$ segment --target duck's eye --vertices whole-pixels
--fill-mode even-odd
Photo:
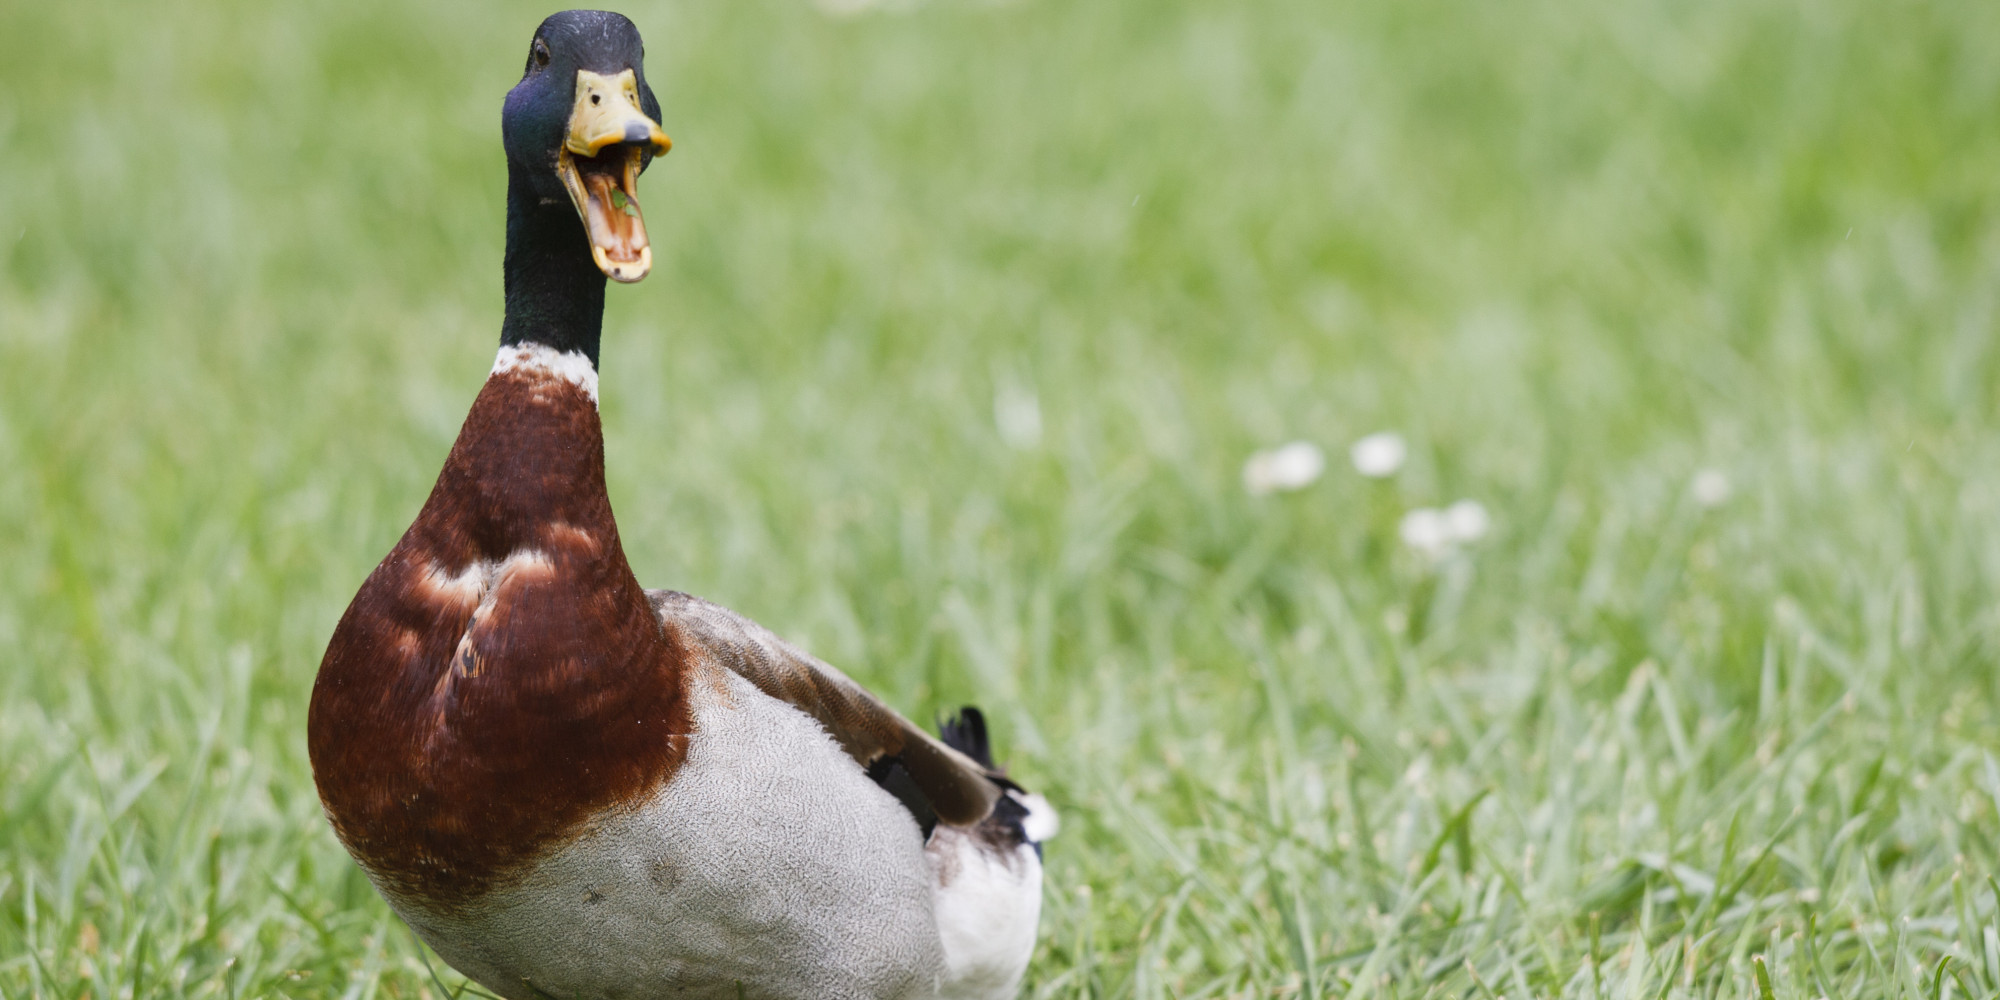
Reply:
[[[537,68],[546,67],[550,61],[550,53],[545,44],[538,40],[533,45],[532,59],[534,64]]]

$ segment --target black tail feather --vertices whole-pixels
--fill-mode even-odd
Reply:
[[[946,718],[939,723],[939,733],[942,741],[990,770],[998,770],[993,757],[986,724],[982,712],[974,706],[964,706],[956,716]]]
[[[1028,836],[1027,826],[1031,813],[1024,798],[1025,790],[1004,775],[994,759],[987,726],[982,712],[974,706],[964,706],[956,715],[940,720],[938,728],[941,741],[969,757],[989,771],[989,777],[1004,789],[992,813],[976,827],[982,837],[998,848],[1011,848],[1023,845],[1031,846],[1040,858],[1043,846]]]

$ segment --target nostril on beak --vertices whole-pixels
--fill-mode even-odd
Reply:
[[[631,144],[643,144],[649,142],[651,135],[651,130],[646,124],[638,122],[631,122],[626,125],[623,142]]]

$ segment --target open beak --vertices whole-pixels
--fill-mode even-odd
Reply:
[[[649,273],[652,255],[635,190],[643,155],[649,149],[657,156],[667,153],[672,143],[658,124],[641,112],[635,74],[629,69],[612,77],[581,69],[577,72],[576,99],[563,148],[559,151],[557,171],[585,226],[594,262],[607,277],[623,283],[637,282]]]

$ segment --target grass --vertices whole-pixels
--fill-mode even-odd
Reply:
[[[646,284],[610,295],[603,384],[613,499],[640,579],[717,598],[807,643],[919,718],[967,701],[987,707],[1015,772],[1064,810],[1029,997],[1988,999],[2000,991],[2000,422],[1999,6],[1974,0],[1528,0],[918,1],[838,16],[799,0],[695,4],[634,5],[677,149],[643,183],[659,264]],[[413,515],[487,366],[498,328],[502,177],[496,114],[543,8],[410,3],[118,5],[90,1],[0,6],[0,491],[0,998],[439,997],[454,991],[357,874],[318,815],[301,730],[316,661],[344,602]],[[1470,496],[1495,525],[1480,543],[1428,559],[1396,540],[1404,511]],[[1251,451],[1296,438],[1325,446],[1334,467],[1304,491],[1251,498],[1238,477]],[[1349,441],[1387,427],[1413,444],[1393,480],[1363,480],[1341,460]],[[1706,507],[1688,489],[1700,469],[1726,475],[1731,497]],[[995,404],[1042,418],[1003,441]]]

